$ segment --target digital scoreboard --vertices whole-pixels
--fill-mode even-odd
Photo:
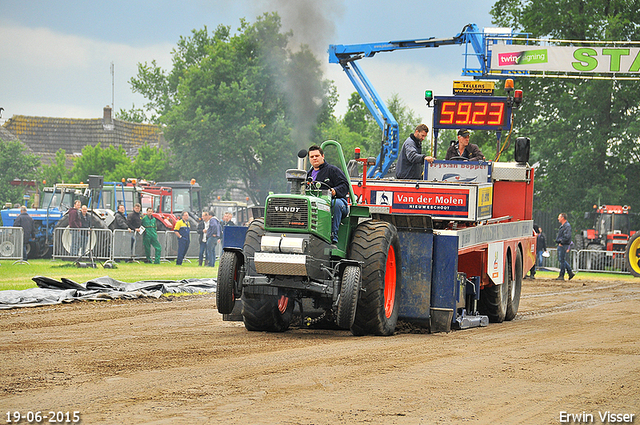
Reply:
[[[494,130],[500,131],[510,127],[511,117],[511,105],[506,97],[478,96],[452,96],[450,97],[436,97],[434,100],[434,128],[447,129],[454,129],[465,128],[469,129]]]

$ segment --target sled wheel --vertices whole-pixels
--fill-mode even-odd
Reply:
[[[626,263],[628,271],[635,277],[640,277],[640,230],[633,235],[627,244],[626,251]]]
[[[343,272],[341,285],[340,296],[338,303],[336,323],[340,328],[350,329],[354,322],[360,288],[361,278],[360,268],[356,266],[346,266]]]
[[[401,275],[400,245],[396,228],[387,222],[377,221],[367,221],[360,224],[355,230],[350,247],[349,258],[362,263],[362,291],[357,302],[356,316],[350,331],[355,335],[361,335],[370,334],[388,336],[394,333],[398,317]]]
[[[514,319],[518,311],[523,277],[523,262],[522,255],[519,249],[516,249],[515,274],[514,279],[509,281],[509,296],[505,318],[505,320],[510,321]]]
[[[240,262],[235,252],[228,251],[224,251],[220,258],[216,292],[216,302],[219,314],[231,314],[235,305],[236,291],[240,274]]]
[[[478,307],[481,314],[486,315],[489,317],[490,322],[499,323],[505,320],[509,298],[509,283],[511,280],[511,259],[509,255],[507,255],[504,266],[503,283],[499,285],[493,285],[482,289]]]

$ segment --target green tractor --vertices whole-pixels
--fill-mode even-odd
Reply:
[[[220,258],[217,288],[217,308],[221,314],[231,314],[237,299],[242,298],[242,315],[246,330],[253,331],[284,332],[288,329],[293,317],[294,305],[298,303],[303,321],[307,326],[322,320],[349,330],[355,335],[390,335],[394,333],[398,316],[401,275],[400,248],[397,229],[391,223],[371,219],[369,207],[357,204],[340,144],[334,141],[324,141],[322,148],[330,146],[337,148],[342,170],[349,181],[350,199],[350,211],[340,224],[337,245],[331,243],[332,209],[329,188],[323,183],[307,181],[304,160],[307,153],[303,150],[299,152],[298,169],[286,170],[286,177],[290,185],[290,194],[270,194],[266,200],[264,219],[257,219],[251,222],[246,232],[243,249],[226,248]],[[320,314],[313,319],[305,316],[303,307],[313,304],[312,309]]]

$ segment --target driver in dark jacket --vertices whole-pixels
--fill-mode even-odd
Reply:
[[[469,143],[470,137],[470,132],[465,129],[460,129],[457,134],[458,142],[452,142],[446,154],[445,159],[446,160],[453,158],[464,158],[470,161],[484,161],[485,158],[482,152],[477,145]]]
[[[338,241],[338,235],[339,225],[343,217],[347,215],[348,209],[346,198],[349,192],[349,186],[348,181],[344,173],[337,167],[326,162],[324,158],[324,153],[322,148],[316,145],[312,145],[308,151],[309,159],[312,167],[307,173],[307,180],[321,182],[327,185],[324,189],[329,189],[332,195],[332,209],[333,211],[331,240],[335,245]]]

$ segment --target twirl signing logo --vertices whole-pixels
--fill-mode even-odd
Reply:
[[[544,63],[548,63],[548,56],[547,49],[542,49],[538,50],[531,50],[515,52],[502,53],[498,54],[498,65],[501,66],[524,65]]]

